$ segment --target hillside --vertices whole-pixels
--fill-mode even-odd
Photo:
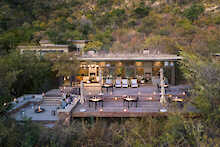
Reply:
[[[14,0],[0,1],[0,44],[1,54],[6,53],[21,43],[37,43],[42,39],[48,39],[61,44],[70,39],[88,39],[102,42],[102,49],[107,51],[116,52],[119,48],[121,52],[135,52],[145,48],[162,52],[176,53],[179,50],[186,50],[199,52],[203,55],[213,52],[217,52],[220,41],[219,36],[220,12],[218,12],[219,4],[218,0],[210,0],[196,1],[192,2],[189,0],[134,0],[55,0],[52,1],[48,0],[24,0],[20,1]]]
[[[220,7],[220,0],[214,0],[1,0],[0,5],[0,146],[7,147],[25,146],[32,147],[45,146],[74,147],[78,146],[87,147],[134,147],[175,147],[220,147],[220,61]],[[126,53],[138,52],[145,48],[164,53],[176,53],[182,50],[181,55],[182,59],[175,63],[171,60],[168,67],[164,61],[164,75],[176,73],[176,78],[181,79],[181,83],[185,83],[191,87],[182,93],[188,97],[183,96],[180,104],[185,106],[182,110],[188,110],[191,104],[196,110],[186,114],[181,111],[173,111],[172,114],[157,112],[165,116],[148,116],[141,118],[99,118],[68,119],[73,122],[67,126],[63,124],[64,120],[58,121],[54,128],[43,127],[38,120],[39,125],[24,116],[24,121],[17,122],[11,119],[8,112],[12,107],[11,102],[16,103],[20,100],[16,98],[29,93],[44,94],[47,90],[56,89],[62,84],[61,82],[64,77],[75,78],[80,66],[79,62],[73,54],[50,54],[46,56],[36,56],[36,54],[22,54],[15,50],[19,44],[39,44],[39,41],[46,39],[58,44],[66,44],[68,40],[93,40],[92,44],[86,46],[84,50],[95,47],[107,52]],[[127,71],[140,68],[145,76],[145,63],[138,60],[133,66],[129,61]],[[143,98],[154,102],[154,97],[155,90],[152,90],[153,98],[150,94]],[[121,101],[112,94],[112,103],[120,102],[117,106],[122,106]],[[117,70],[106,61],[106,71]],[[23,108],[17,113],[23,117],[28,110]],[[178,107],[178,102],[171,103],[167,100],[168,106]],[[96,74],[100,77],[105,75],[94,70],[90,76]],[[170,91],[176,90],[172,84],[168,86]],[[178,100],[178,97],[167,93],[167,99],[171,96]],[[137,97],[144,94],[137,89]],[[100,114],[107,109],[105,109],[94,111]],[[30,109],[34,111],[37,106],[30,105]],[[99,70],[105,69],[100,62]],[[131,113],[129,109],[123,109],[124,105],[121,110]],[[83,70],[90,66],[81,65]],[[119,72],[125,67],[120,65]],[[219,52],[215,56],[211,53]],[[98,67],[91,65],[92,69]],[[163,92],[158,91],[158,96]],[[143,105],[148,110],[149,106]],[[129,90],[129,94],[135,95]],[[21,99],[26,100],[26,96]],[[49,115],[50,110],[46,110]]]

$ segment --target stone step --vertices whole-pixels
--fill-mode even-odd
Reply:
[[[50,103],[48,102],[54,103],[52,102],[57,103],[61,103],[61,101],[59,100],[46,100],[48,99],[42,101],[46,102]]]
[[[62,100],[62,97],[45,97],[42,99],[50,101],[51,99],[51,101],[56,100],[54,101],[61,100]]]
[[[44,97],[43,100],[43,104],[48,105],[60,105],[61,103],[62,97]]]
[[[59,101],[43,101],[43,103],[41,104],[46,105],[60,105],[62,103]]]
[[[42,101],[55,102],[60,102],[62,100],[60,99],[45,99]]]
[[[58,107],[62,104],[52,103],[44,103],[40,106],[56,106]]]
[[[46,94],[45,97],[62,97],[62,95],[60,94]]]
[[[62,97],[60,96],[45,96],[42,98],[47,99],[62,99]]]

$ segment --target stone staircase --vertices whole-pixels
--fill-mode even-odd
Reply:
[[[54,97],[48,96],[44,96],[43,99],[43,103],[41,104],[46,105],[57,105],[57,106],[61,105],[62,96],[61,98],[61,96],[59,97],[55,96],[57,97],[53,96]]]
[[[48,91],[45,95],[44,97],[43,95],[43,103],[41,104],[46,105],[55,105],[60,106],[62,98],[62,96],[59,90],[57,89],[53,89],[55,90]]]

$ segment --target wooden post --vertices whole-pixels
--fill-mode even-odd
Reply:
[[[160,82],[161,90],[161,94],[160,101],[163,106],[166,104],[165,94],[164,81],[163,68],[160,68]]]
[[[171,84],[174,85],[175,85],[175,66],[174,62],[171,62]]]

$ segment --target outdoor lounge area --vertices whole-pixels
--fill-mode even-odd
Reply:
[[[98,117],[141,117],[145,115],[149,115],[153,114],[157,115],[161,113],[161,109],[164,108],[160,101],[160,93],[157,88],[157,87],[149,85],[150,86],[143,86],[136,88],[112,88],[108,90],[104,90],[100,94],[100,87],[84,87],[83,98],[83,102],[79,95],[69,104],[65,106],[62,104],[64,97],[68,97],[66,95],[70,94],[71,89],[66,88],[61,90],[57,89],[51,90],[44,95],[36,105],[31,103],[27,105],[20,106],[23,102],[16,104],[22,109],[17,109],[17,107],[13,107],[16,109],[15,113],[11,112],[11,116],[17,120],[22,120],[26,118],[30,118],[35,121],[48,122],[52,122],[60,120],[60,117],[70,114],[72,118],[83,117],[89,117],[93,116]],[[179,85],[177,86],[170,86],[165,96],[167,101],[165,107],[167,110],[167,112],[177,112],[194,111],[194,108],[188,106],[185,110],[185,105],[187,98],[187,89],[190,88],[186,85]],[[39,113],[34,112],[39,109],[46,110]],[[36,98],[29,99],[34,102]]]
[[[85,100],[83,104],[79,103],[73,108],[72,115],[74,117],[87,117],[91,116],[104,117],[135,117],[142,116],[148,114],[161,112],[160,111],[163,107],[160,101],[160,94],[154,86],[144,86],[137,88],[114,88],[114,90],[109,92],[105,91],[100,94],[97,88],[97,94],[89,92],[85,95]],[[167,92],[166,95],[167,102],[166,106],[165,106],[168,112],[177,111],[181,112],[186,110],[183,110],[184,104],[187,97],[187,92],[185,91],[188,87],[184,85],[177,86],[171,86]]]

